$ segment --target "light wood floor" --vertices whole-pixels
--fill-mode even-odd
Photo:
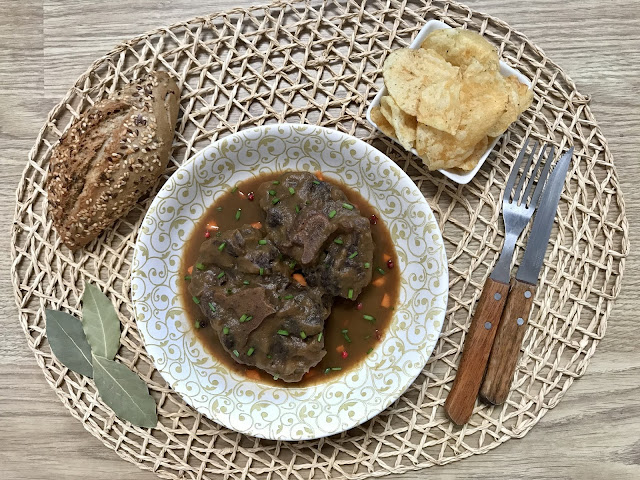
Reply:
[[[573,385],[561,403],[522,440],[512,440],[485,455],[473,457],[451,465],[401,476],[408,480],[433,476],[444,479],[465,478],[507,479],[520,478],[640,479],[640,328],[638,292],[634,288],[640,286],[640,256],[634,242],[639,233],[640,177],[640,3],[636,0],[602,2],[597,0],[531,1],[468,0],[471,7],[501,18],[525,33],[569,73],[582,93],[593,95],[592,108],[611,147],[624,190],[632,238],[632,253],[627,262],[623,291],[614,308],[606,334],[585,376]],[[47,114],[88,65],[119,42],[158,26],[232,7],[251,4],[251,0],[169,1],[114,0],[99,2],[0,0],[0,223],[5,226],[0,238],[0,381],[0,479],[151,479],[155,476],[124,461],[84,430],[78,421],[72,418],[46,383],[27,346],[18,319],[9,274],[8,242],[14,207],[14,193],[30,148]]]

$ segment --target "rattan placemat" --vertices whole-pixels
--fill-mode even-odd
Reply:
[[[360,478],[443,464],[488,450],[513,437],[521,437],[560,400],[575,378],[581,376],[605,331],[607,320],[619,290],[629,242],[624,205],[610,151],[588,106],[589,99],[578,92],[573,82],[539,48],[501,21],[453,2],[360,0],[282,3],[212,15],[149,32],[122,44],[98,60],[84,73],[50,114],[34,145],[17,192],[17,206],[12,233],[13,281],[22,327],[46,378],[71,413],[94,435],[124,458],[165,478],[227,478],[272,479]],[[176,76],[182,89],[181,112],[168,174],[210,141],[250,126],[284,121],[325,125],[366,139],[401,165],[419,186],[438,216],[449,258],[450,294],[445,326],[433,356],[418,379],[396,403],[374,419],[343,434],[315,441],[294,443],[266,441],[243,436],[200,416],[163,382],[144,349],[132,315],[129,277],[136,232],[151,199],[147,199],[82,251],[73,253],[61,246],[47,215],[44,187],[49,152],[69,123],[91,104],[147,69],[164,69]],[[426,20],[434,18],[480,32],[498,47],[503,59],[532,79],[536,93],[532,106],[499,142],[484,167],[468,186],[458,186],[439,174],[426,172],[418,159],[375,134],[365,121],[365,109],[382,84],[380,68],[390,49],[407,46]],[[454,376],[470,314],[503,241],[498,205],[505,178],[525,132],[536,139],[552,141],[560,150],[575,145],[575,161],[566,183],[511,394],[504,407],[478,405],[469,425],[457,428],[444,416],[443,405]],[[137,371],[147,382],[158,403],[159,427],[144,430],[121,422],[97,397],[93,382],[64,368],[51,354],[45,335],[43,309],[60,307],[76,313],[84,279],[103,286],[120,310],[123,329],[119,360]]]

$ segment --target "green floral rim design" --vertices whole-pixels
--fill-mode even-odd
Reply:
[[[147,350],[164,379],[197,411],[231,429],[262,438],[281,440],[306,440],[336,434],[360,424],[384,410],[401,395],[423,369],[438,339],[446,309],[448,293],[448,273],[445,249],[435,217],[420,191],[408,176],[390,159],[363,141],[336,131],[311,125],[279,124],[249,129],[224,138],[202,150],[177,170],[158,193],[145,217],[137,240],[132,271],[132,294],[137,324]],[[303,388],[279,388],[251,380],[231,371],[206,352],[195,336],[183,312],[183,299],[179,294],[179,271],[183,248],[197,222],[216,198],[232,185],[258,174],[284,170],[321,170],[324,174],[360,191],[376,208],[389,229],[398,253],[398,267],[402,272],[399,304],[388,331],[374,351],[358,366],[332,381]]]

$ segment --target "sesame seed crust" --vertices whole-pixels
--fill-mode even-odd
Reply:
[[[97,102],[79,117],[62,137],[53,150],[50,160],[47,184],[49,210],[55,227],[64,244],[72,249],[82,248],[118,218],[127,214],[142,195],[150,189],[165,169],[169,158],[179,107],[179,90],[174,80],[165,72],[153,72],[145,77],[129,84],[109,98]]]

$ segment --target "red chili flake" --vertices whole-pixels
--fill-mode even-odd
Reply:
[[[394,268],[394,264],[393,260],[390,259],[387,261],[387,265],[388,269],[392,269]]]
[[[356,306],[357,311],[358,310],[362,310],[363,306],[362,302],[358,302]]]
[[[206,231],[204,236],[206,237],[204,238],[210,238],[210,232],[208,231]]]
[[[348,356],[348,352],[345,350],[344,350],[341,355],[343,359],[346,359]]]
[[[378,217],[374,214],[372,214],[369,219],[371,224],[374,225],[376,225],[378,220]]]
[[[381,340],[382,336],[379,330],[377,328],[375,331],[375,336],[378,341]]]
[[[249,192],[247,196],[247,197],[249,201],[253,201],[255,197],[254,194],[254,192]]]

